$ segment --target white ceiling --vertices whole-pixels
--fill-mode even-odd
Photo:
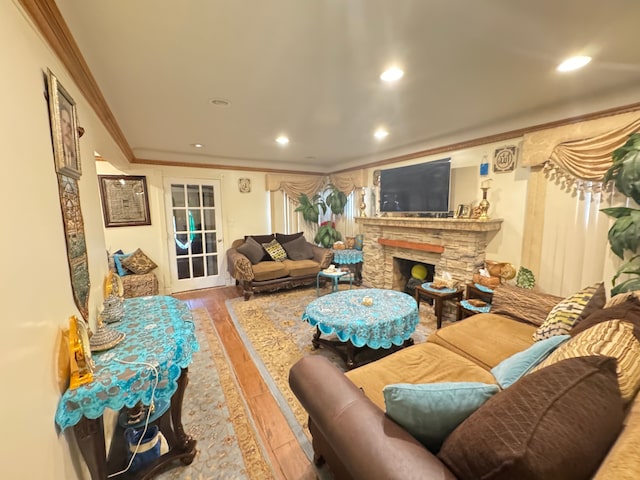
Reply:
[[[338,170],[436,146],[640,101],[640,49],[638,45],[639,0],[110,0],[56,0],[59,7],[136,158],[321,171]],[[561,60],[576,53],[593,56],[592,64],[577,72],[559,74],[554,69]],[[391,64],[401,66],[406,76],[393,86],[383,84],[378,75]],[[383,142],[376,141],[372,134],[379,125],[391,132]],[[283,148],[274,141],[279,134],[289,135],[290,144]],[[214,107],[211,98],[225,98],[232,103],[227,107]],[[206,145],[201,150],[190,146],[195,142]]]

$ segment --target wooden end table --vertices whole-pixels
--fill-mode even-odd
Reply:
[[[459,302],[463,299],[464,288],[458,287],[454,289],[443,289],[441,290],[430,288],[430,281],[415,288],[415,298],[419,309],[420,300],[424,297],[432,299],[434,303],[434,311],[437,321],[437,329],[441,328],[442,322],[442,313],[444,301],[450,300]]]

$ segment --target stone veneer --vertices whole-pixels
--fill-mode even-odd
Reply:
[[[394,257],[435,265],[435,274],[439,275],[446,271],[450,273],[454,279],[460,282],[471,280],[473,273],[484,265],[486,248],[490,239],[501,227],[502,219],[494,219],[483,221],[470,219],[397,217],[357,217],[355,222],[361,225],[361,230],[364,235],[363,262],[363,282],[372,288],[398,289],[399,285],[394,285]],[[381,245],[380,239],[394,241],[402,246]],[[426,251],[422,249],[429,249],[437,251]]]

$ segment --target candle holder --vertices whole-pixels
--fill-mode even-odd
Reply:
[[[488,214],[488,210],[491,205],[487,199],[487,193],[490,187],[486,186],[481,188],[483,193],[483,197],[478,206],[479,215],[478,218],[480,220],[489,220]]]
[[[366,205],[365,201],[366,189],[363,187],[361,191],[361,199],[359,207],[360,211],[359,216],[362,217],[366,217]]]

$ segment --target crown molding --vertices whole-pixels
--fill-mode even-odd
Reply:
[[[54,0],[19,0],[24,10],[30,17],[46,41],[60,60],[96,114],[128,160],[131,162],[136,158],[108,105],[83,56],[59,10]]]

